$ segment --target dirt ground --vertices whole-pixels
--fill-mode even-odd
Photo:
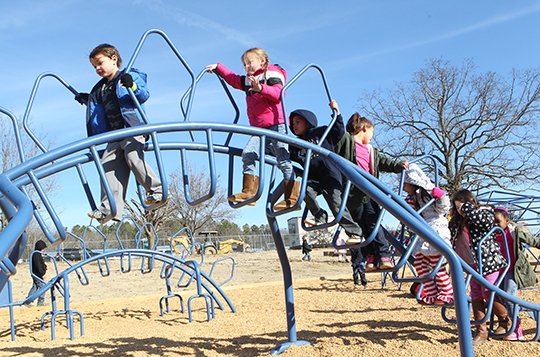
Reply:
[[[110,260],[111,274],[105,278],[100,275],[97,265],[86,266],[90,284],[85,286],[78,283],[75,276],[70,276],[72,309],[80,311],[84,317],[84,335],[75,334],[75,339],[71,341],[63,318],[59,317],[56,326],[56,340],[51,340],[50,316],[46,321],[45,330],[40,329],[40,316],[50,309],[50,296],[47,296],[47,306],[19,307],[15,309],[17,337],[13,343],[10,337],[8,309],[0,309],[0,356],[246,356],[267,355],[278,343],[287,341],[283,283],[281,270],[276,252],[227,254],[235,260],[234,278],[223,287],[238,312],[216,309],[216,317],[207,322],[203,299],[193,299],[193,322],[189,324],[187,313],[180,313],[178,301],[171,301],[171,312],[160,317],[159,300],[166,292],[164,281],[159,278],[159,264],[151,273],[143,274],[135,268],[140,266],[140,261],[135,263],[131,272],[121,273],[118,261]],[[315,250],[312,262],[301,262],[301,251],[289,251],[290,264],[293,270],[296,323],[298,339],[308,341],[310,345],[288,348],[282,356],[459,356],[459,348],[456,326],[443,322],[439,308],[419,306],[408,292],[408,285],[404,284],[401,290],[391,281],[381,290],[381,273],[368,273],[368,288],[355,288],[352,282],[350,264],[338,262],[336,257],[323,257],[323,250]],[[540,343],[534,342],[525,343],[491,340],[475,350],[477,356],[540,356]],[[12,280],[15,300],[23,299],[31,285],[27,265],[22,265]],[[214,268],[215,281],[222,281],[229,276],[232,261],[227,258]],[[527,314],[522,313],[525,335],[530,338],[534,335],[535,323]],[[536,289],[523,294],[526,299],[540,303],[540,297]],[[183,296],[185,301],[194,293],[190,290],[173,289]],[[205,262],[204,270],[208,272],[211,266]]]

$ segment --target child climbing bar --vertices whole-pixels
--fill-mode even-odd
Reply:
[[[479,243],[494,226],[494,212],[492,207],[481,206],[471,191],[463,189],[454,193],[451,201],[452,207],[451,213],[452,217],[449,223],[451,234],[451,240],[453,247],[461,258],[474,269],[478,271],[481,263],[483,277],[490,283],[495,283],[503,269],[508,265],[501,252],[500,246],[493,235],[489,236],[480,247]],[[470,283],[472,311],[476,321],[484,320],[486,313],[486,303],[490,295],[490,290],[473,278]],[[511,321],[508,316],[507,310],[496,296],[493,305],[493,312],[498,317],[499,325],[507,330],[510,328]],[[486,323],[476,324],[476,332],[473,338],[473,345],[480,345],[488,340],[488,328]],[[476,257],[480,257],[480,262]]]
[[[408,195],[405,200],[416,210],[419,210],[427,205],[433,197],[434,202],[422,210],[420,214],[448,245],[450,245],[450,232],[448,228],[448,220],[447,215],[450,208],[450,200],[444,191],[438,187],[436,187],[430,179],[416,163],[410,163],[405,173],[405,179],[403,189]],[[443,305],[453,302],[453,288],[444,263],[436,274],[434,278],[423,282],[423,290],[424,294],[418,302],[425,305]],[[414,266],[417,273],[420,277],[430,274],[443,256],[438,251],[427,242],[419,238],[414,248]]]
[[[247,75],[237,75],[220,63],[207,65],[207,71],[211,73],[216,72],[233,88],[244,91],[246,95],[247,111],[250,125],[282,133],[286,133],[285,119],[281,102],[281,94],[286,78],[286,71],[278,65],[270,64],[268,54],[262,48],[251,48],[244,52],[241,58]],[[300,182],[294,180],[294,174],[287,145],[276,140],[270,139],[266,143],[266,150],[276,157],[278,167],[283,174],[285,199],[277,203],[273,208],[277,211],[286,209],[295,205],[299,196]],[[242,191],[227,197],[230,202],[244,202],[255,195],[259,187],[259,178],[255,172],[255,164],[259,157],[260,137],[252,136],[242,151],[243,171],[243,180]],[[249,205],[255,205],[254,201]]]
[[[504,278],[501,286],[508,294],[517,295],[519,289],[534,286],[537,282],[536,275],[528,260],[523,247],[524,243],[536,248],[540,248],[540,237],[532,235],[528,228],[520,224],[511,221],[511,217],[509,211],[503,207],[497,207],[495,210],[495,224],[504,230],[504,236],[498,232],[496,238],[501,246],[503,255],[510,265],[510,269]],[[517,316],[516,325],[513,332],[502,338],[512,341],[521,341],[525,339],[522,329],[519,314],[520,307],[504,300],[508,312],[508,316],[512,318],[515,312]],[[494,332],[494,336],[506,335],[509,327],[507,321],[503,319]],[[510,256],[506,257],[506,252],[503,241],[505,237],[508,245]]]
[[[146,84],[146,74],[134,69],[127,72],[118,68],[122,65],[122,59],[118,50],[110,44],[101,44],[92,50],[89,59],[97,74],[102,78],[92,89],[90,93],[79,93],[75,98],[78,102],[87,106],[87,131],[89,136],[123,128],[143,125],[144,123],[137,110],[135,104],[130,97],[127,88],[131,88],[141,105],[150,97]],[[101,188],[101,206],[87,215],[103,224],[112,219],[121,220],[129,180],[130,172],[133,172],[138,183],[142,185],[146,191],[145,204],[153,204],[162,201],[162,186],[161,181],[144,159],[144,145],[146,140],[144,136],[140,135],[108,143],[101,159],[105,172],[107,180],[112,190],[117,209],[116,217],[112,217],[110,204],[103,186]]]

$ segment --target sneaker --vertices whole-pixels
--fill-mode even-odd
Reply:
[[[322,209],[313,216],[313,218],[308,218],[304,221],[307,225],[312,226],[314,226],[327,223],[328,221],[328,215],[326,211]]]
[[[394,268],[394,264],[391,258],[389,257],[381,257],[379,262],[378,267],[380,269],[390,269]]]
[[[95,210],[89,213],[88,214],[89,217],[97,220],[98,222],[103,220],[105,218],[105,214],[101,211],[98,209]]]
[[[360,244],[364,242],[365,242],[365,238],[362,236],[357,235],[355,234],[351,234],[345,243],[347,245]]]
[[[434,304],[437,305],[442,306],[449,305],[453,305],[454,303],[453,298],[445,296],[437,296],[435,301]]]
[[[366,260],[366,264],[365,269],[367,272],[376,270],[375,261],[375,256],[371,254],[368,254]]]
[[[432,305],[436,304],[437,301],[435,297],[433,296],[424,296],[420,299],[416,301],[421,305]]]
[[[521,333],[521,335],[516,331],[512,332],[512,333],[505,337],[503,337],[504,340],[511,341],[525,341],[525,339],[523,335]]]
[[[321,209],[315,216],[315,220],[316,224],[324,224],[328,222],[328,215],[326,211]]]
[[[162,201],[162,193],[157,192],[153,192],[155,193],[147,194],[144,202],[144,203],[148,205],[157,203]]]
[[[44,301],[41,301],[37,303],[37,306],[45,306],[46,305]]]

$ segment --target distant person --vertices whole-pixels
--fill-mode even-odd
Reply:
[[[245,75],[237,75],[221,63],[211,64],[206,67],[210,73],[215,72],[221,76],[229,85],[236,89],[244,91],[246,95],[247,111],[250,125],[259,128],[263,128],[281,133],[286,133],[285,120],[281,99],[281,94],[286,78],[286,71],[278,65],[270,64],[268,54],[262,48],[252,48],[245,51],[241,57],[246,73]],[[296,181],[286,143],[267,138],[265,149],[276,157],[278,167],[283,174],[285,199],[277,203],[273,208],[277,211],[289,208],[296,204],[299,196],[300,182]],[[259,178],[256,174],[256,161],[259,157],[260,141],[259,136],[252,136],[242,151],[243,171],[243,179],[242,192],[229,196],[228,200],[232,202],[244,202],[255,195],[259,187]]]
[[[303,253],[302,261],[311,261],[311,255],[312,247],[308,241],[308,239],[307,235],[304,235],[302,239],[302,255]]]
[[[503,238],[502,234],[498,233],[496,238],[501,246],[502,253],[505,258],[509,262],[510,266],[509,270],[503,280],[501,288],[511,295],[517,295],[518,289],[534,286],[537,282],[536,275],[530,264],[524,250],[523,243],[536,248],[540,248],[540,237],[534,237],[527,227],[511,221],[509,211],[503,207],[497,207],[495,210],[495,224],[503,229],[505,233]],[[516,312],[517,318],[516,325],[513,332],[504,338],[505,340],[518,341],[524,340],[521,322],[519,315],[520,306],[504,300],[505,305],[508,311],[508,317],[511,319]],[[509,324],[507,320],[499,321],[499,325],[494,332],[495,336],[505,335],[508,332]],[[505,237],[507,241],[510,255],[508,258],[504,245]],[[517,310],[515,313],[514,308]]]
[[[322,194],[333,215],[338,214],[342,201],[342,175],[332,161],[324,157],[311,153],[305,198],[305,203],[315,220],[315,224],[327,223],[328,219],[328,213],[317,204],[317,196]],[[323,135],[327,129],[327,126],[318,126],[317,116],[313,112],[303,109],[298,109],[291,112],[289,119],[291,132],[298,137],[313,144],[319,144]],[[355,222],[346,208],[339,223],[343,228],[348,237],[346,244],[357,244],[364,242],[363,232],[359,225]],[[320,146],[328,150],[334,151],[333,141],[337,138],[341,138],[344,133],[344,128],[334,125],[327,137]],[[306,156],[307,150],[296,146],[290,146],[291,159],[304,167],[308,158]]]
[[[26,298],[27,299],[36,292],[40,290],[45,284],[44,278],[47,270],[47,266],[41,253],[44,252],[47,246],[43,240],[38,240],[35,244],[34,251],[31,255],[31,275],[33,284]],[[45,298],[44,293],[38,297],[37,306],[45,306]],[[31,302],[27,302],[25,305],[29,306]]]
[[[492,284],[496,282],[501,272],[507,265],[499,244],[495,238],[494,234],[490,235],[483,243],[480,251],[479,243],[494,226],[495,217],[493,207],[481,206],[472,192],[468,190],[461,190],[454,193],[451,201],[452,207],[449,225],[451,233],[451,242],[458,255],[474,269],[480,272],[480,263],[482,268],[481,273],[484,278]],[[470,283],[470,290],[473,315],[476,321],[484,319],[486,315],[486,302],[490,297],[490,290],[473,278]],[[511,322],[506,308],[497,296],[493,303],[493,312],[498,318],[500,327],[509,330]],[[480,345],[488,340],[488,323],[476,324],[476,332],[473,338],[473,345]],[[481,261],[477,260],[479,252]]]
[[[75,98],[79,103],[87,105],[87,132],[89,136],[129,127],[144,125],[142,118],[129,94],[127,89],[130,87],[138,101],[142,104],[150,97],[146,84],[146,74],[134,69],[127,72],[118,68],[122,65],[122,59],[117,49],[109,44],[101,44],[92,50],[89,56],[90,62],[98,75],[103,78],[92,88],[90,93],[79,93]],[[111,219],[120,220],[123,212],[130,173],[133,172],[138,183],[142,185],[146,191],[145,204],[154,204],[162,201],[162,185],[160,179],[144,160],[144,147],[146,139],[144,135],[139,135],[108,143],[101,159],[107,179],[112,191],[117,210],[116,216],[112,217],[110,204],[103,186],[101,190],[101,206],[87,215],[103,224]]]
[[[374,133],[374,124],[368,119],[355,112],[349,119],[346,126],[347,131],[335,142],[336,153],[355,164],[373,176],[378,177],[380,171],[399,173],[408,167],[408,162],[390,158],[370,144]],[[377,203],[353,184],[349,194],[347,205],[352,217],[361,227],[365,237],[369,237],[374,230],[380,213],[380,208]],[[366,271],[373,271],[377,269],[390,269],[394,267],[390,245],[384,236],[380,226],[374,239],[370,244],[363,248],[361,254],[367,254],[366,261]],[[336,126],[343,128],[343,120],[336,101],[332,100],[330,104],[337,112]]]
[[[405,200],[416,210],[423,208],[420,214],[426,221],[439,235],[450,247],[450,232],[448,226],[448,214],[450,207],[450,200],[444,191],[434,185],[430,179],[416,163],[410,163],[405,173],[405,177],[403,189],[408,195]],[[453,303],[453,289],[450,277],[446,270],[446,262],[444,262],[434,278],[423,282],[423,290],[424,294],[420,298],[419,303],[427,305],[441,305]],[[439,251],[421,238],[419,238],[414,248],[413,256],[415,269],[419,277],[425,276],[431,273],[441,258],[444,259]],[[432,199],[436,200],[428,206],[425,207]]]
[[[338,257],[338,262],[348,262],[347,255],[347,253],[348,249],[342,248],[337,249],[337,247],[334,251],[334,252]],[[345,245],[348,238],[346,234],[342,231],[341,231],[336,241],[337,246],[341,246]]]

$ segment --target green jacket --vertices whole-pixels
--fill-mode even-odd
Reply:
[[[398,159],[394,159],[386,155],[376,148],[370,147],[372,171],[373,175],[378,178],[379,176],[379,172],[389,172],[400,173],[403,169],[402,162]],[[334,142],[335,148],[335,152],[341,156],[357,165],[356,156],[356,146],[353,134],[346,132],[341,138],[337,138]],[[353,185],[350,191],[349,200],[348,204],[352,204],[356,205],[368,202],[369,198],[365,193]],[[341,115],[338,114],[335,125],[343,125],[343,121]]]
[[[534,237],[531,233],[528,228],[519,224],[511,223],[508,227],[515,241],[515,258],[516,260],[514,268],[514,277],[519,289],[527,287],[534,286],[537,282],[536,275],[527,258],[526,253],[523,248],[523,243],[536,248],[540,248],[540,237]]]

